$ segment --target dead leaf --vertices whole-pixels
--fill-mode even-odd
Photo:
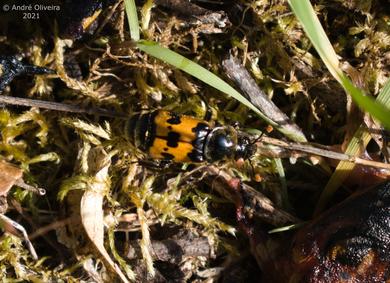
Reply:
[[[80,208],[81,221],[87,235],[108,266],[113,269],[123,282],[129,282],[128,280],[117,264],[112,260],[104,246],[104,222],[103,203],[103,199],[109,183],[108,169],[111,163],[109,154],[108,156],[102,147],[97,147],[90,150],[88,154],[88,173],[92,175],[93,174],[95,178],[94,182],[90,184],[90,190],[85,191],[81,199]]]
[[[23,173],[23,171],[19,168],[9,163],[4,161],[0,161],[0,196],[8,195],[7,194],[8,192],[11,188],[18,180],[22,179]]]
[[[16,185],[27,190],[40,195],[45,195],[46,193],[45,189],[40,188],[29,185],[24,182],[23,177],[23,170],[1,159],[0,164],[0,196],[6,196],[13,185]]]
[[[6,216],[2,214],[0,214],[0,226],[7,232],[13,235],[23,239],[25,241],[28,248],[32,256],[35,260],[39,260],[36,252],[32,244],[29,239],[26,231],[24,227]]]

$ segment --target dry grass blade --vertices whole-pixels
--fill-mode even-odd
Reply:
[[[78,106],[68,104],[49,101],[44,101],[33,99],[24,98],[7,96],[0,96],[0,102],[5,104],[22,106],[31,107],[36,107],[41,109],[45,109],[57,111],[76,113],[84,113],[92,115],[106,116],[113,117],[127,117],[121,114],[115,112],[100,108],[82,108]]]
[[[288,118],[288,116],[279,109],[258,86],[256,82],[242,64],[238,60],[231,56],[231,57],[223,61],[222,64],[227,75],[241,90],[245,94],[246,98],[266,116],[276,124],[272,125],[281,132],[286,134],[290,139],[301,142],[307,142],[305,136],[300,128]]]
[[[308,144],[304,144],[288,142],[268,137],[262,137],[262,140],[258,142],[260,149],[263,143],[276,146],[294,151],[302,152],[325,157],[338,160],[351,162],[357,164],[390,170],[390,164],[370,160],[361,158],[351,155],[345,153],[341,153],[324,149]]]

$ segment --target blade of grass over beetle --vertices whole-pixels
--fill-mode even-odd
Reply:
[[[276,123],[268,117],[257,108],[247,99],[232,87],[216,75],[206,69],[198,64],[171,50],[161,46],[155,42],[141,40],[137,42],[137,47],[141,50],[152,56],[170,64],[179,69],[195,77],[218,90],[231,96],[252,110],[257,114],[265,121],[292,140],[300,142],[306,142],[305,136],[299,135],[294,131],[292,131],[284,126]]]
[[[135,41],[138,41],[140,38],[139,25],[138,20],[137,9],[134,0],[124,0],[125,5],[125,9],[129,25],[131,38]]]
[[[339,66],[339,61],[336,54],[317,17],[313,8],[308,0],[289,0],[288,2],[294,13],[299,20],[308,37],[328,69],[335,79],[342,85],[345,90],[359,107],[377,119],[388,129],[390,129],[390,109],[386,107],[382,104],[365,95],[363,91],[355,86],[342,71]]]
[[[335,172],[332,175],[321,195],[314,213],[314,215],[318,215],[326,206],[326,205],[333,195],[349,175],[357,164],[345,161],[341,161],[336,168]],[[351,155],[356,156],[360,155],[362,150],[364,150],[367,145],[371,139],[371,135],[363,124],[355,133],[353,137],[349,143],[346,149],[345,153]],[[379,101],[388,107],[390,106],[390,79],[388,79],[386,83],[380,92],[377,97],[377,101]]]

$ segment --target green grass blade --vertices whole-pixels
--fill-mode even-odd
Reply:
[[[351,96],[355,103],[362,109],[366,111],[372,115],[376,119],[383,124],[384,128],[390,129],[390,107],[383,104],[377,99],[377,100],[365,95],[363,91],[355,86],[353,84],[346,76],[347,75],[342,74],[341,78],[342,84],[345,89]]]
[[[307,35],[310,40],[323,61],[333,76],[341,83],[339,79],[338,79],[341,71],[339,68],[339,61],[335,52],[324,30],[323,29],[319,20],[317,17],[313,8],[308,0],[289,0],[288,2],[294,13],[300,22]]]
[[[279,158],[274,158],[274,161],[276,169],[278,173],[281,186],[281,190],[280,190],[283,207],[283,208],[287,208],[290,209],[291,207],[288,197],[287,185],[284,168],[282,162],[283,161]]]
[[[317,17],[313,8],[308,0],[288,0],[289,3],[294,13],[301,23],[305,32],[330,72],[338,82],[342,85],[345,90],[352,98],[358,106],[369,113],[383,124],[386,128],[390,129],[390,110],[380,103],[365,95],[363,91],[355,86],[342,71],[339,67],[339,61],[336,54]]]
[[[198,64],[171,50],[161,46],[155,42],[141,40],[137,43],[137,47],[141,50],[154,57],[166,62],[183,71],[195,77],[209,85],[231,96],[252,110],[268,123],[276,129],[291,139],[297,141],[305,141],[305,138],[297,135],[296,133],[292,132],[281,125],[277,124],[266,116],[247,99],[232,87],[216,75],[206,69]]]
[[[138,19],[137,10],[134,0],[124,0],[125,5],[125,9],[129,25],[131,38],[135,41],[137,41],[140,39],[140,35]]]

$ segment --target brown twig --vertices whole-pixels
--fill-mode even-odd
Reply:
[[[49,231],[54,230],[72,223],[75,218],[73,217],[68,217],[68,218],[60,220],[55,221],[45,226],[39,228],[29,235],[30,240],[34,240],[34,239],[42,236],[48,233]]]
[[[93,107],[88,109],[84,108],[81,108],[77,106],[68,104],[49,101],[45,101],[16,97],[8,96],[4,96],[0,95],[0,103],[4,103],[6,104],[22,106],[30,107],[34,107],[51,110],[59,111],[63,112],[82,113],[92,115],[96,115],[103,116],[124,118],[127,117],[126,115],[104,109],[100,108],[95,108]]]
[[[245,212],[273,225],[278,226],[284,225],[287,223],[296,223],[301,221],[299,219],[279,208],[275,207],[272,201],[264,195],[247,184],[242,184],[241,192],[247,201],[245,204]],[[214,189],[230,201],[235,202],[237,197],[236,192],[229,190],[230,186],[229,185],[233,178],[228,173],[213,166],[208,166],[207,169],[208,173],[204,180]]]
[[[152,241],[151,246],[153,260],[165,261],[178,264],[186,257],[197,257],[201,256],[205,257],[210,258],[211,254],[211,248],[207,238],[203,237],[190,238],[178,239],[167,239],[160,241]],[[128,249],[126,252],[126,257],[129,259],[133,259],[142,258],[141,248],[139,241],[133,241],[129,243]]]

